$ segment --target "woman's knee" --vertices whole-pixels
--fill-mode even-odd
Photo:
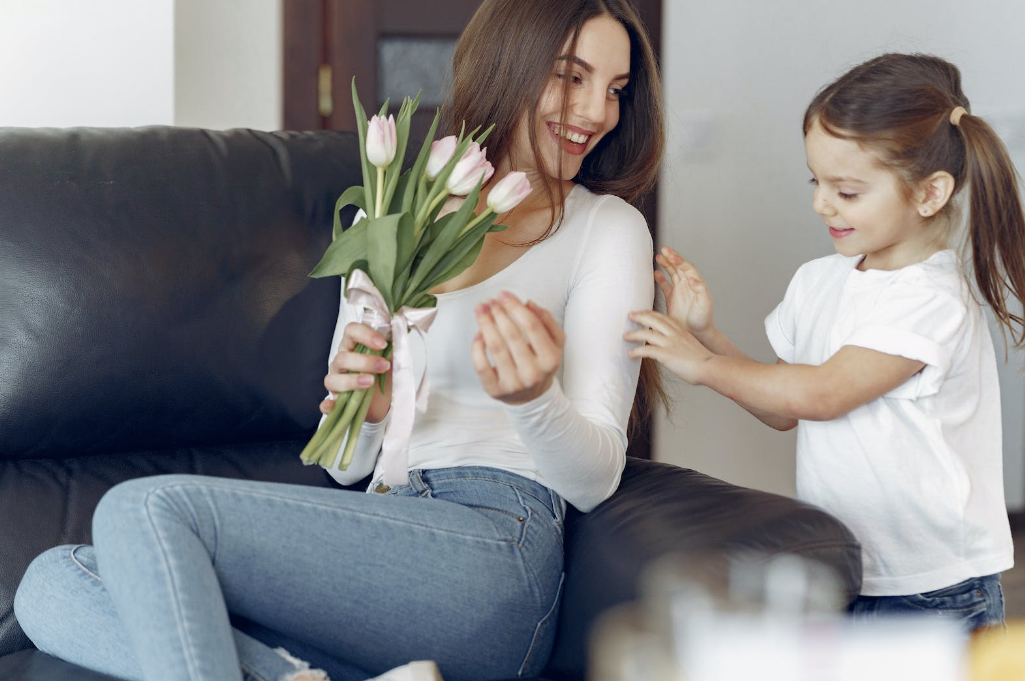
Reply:
[[[44,551],[31,562],[21,580],[15,594],[13,607],[16,619],[24,632],[37,647],[45,651],[51,649],[49,642],[54,636],[59,637],[64,634],[55,630],[55,626],[60,620],[60,614],[66,603],[66,597],[78,587],[76,580],[83,578],[99,579],[76,559],[75,551],[86,547],[79,545],[62,545]]]
[[[184,475],[159,475],[132,479],[118,484],[109,489],[100,500],[94,512],[92,524],[94,537],[98,539],[104,535],[106,531],[123,526],[127,523],[134,523],[145,518],[148,512],[148,504],[163,497],[162,491],[175,486],[192,477]]]

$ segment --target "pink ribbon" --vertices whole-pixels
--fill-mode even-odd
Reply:
[[[416,386],[408,331],[414,330],[424,339],[437,313],[437,308],[412,308],[405,305],[392,315],[381,294],[368,276],[360,270],[354,270],[347,286],[347,299],[350,304],[364,307],[367,311],[362,321],[392,341],[392,391],[390,417],[382,448],[384,484],[390,487],[408,485],[408,451],[416,410],[422,412],[426,409],[429,392],[426,358],[421,382]]]

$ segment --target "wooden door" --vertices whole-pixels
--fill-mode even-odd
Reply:
[[[351,80],[355,76],[360,99],[368,114],[377,111],[390,96],[392,110],[396,112],[403,96],[413,96],[422,88],[421,106],[411,124],[411,139],[422,139],[442,102],[456,40],[482,0],[283,0],[284,56],[284,128],[291,130],[356,130],[351,100]],[[662,11],[662,0],[631,0],[648,29],[657,56],[660,52]],[[629,455],[650,459],[650,424],[644,424],[631,440]],[[640,207],[652,232],[656,236],[657,188],[642,199]]]

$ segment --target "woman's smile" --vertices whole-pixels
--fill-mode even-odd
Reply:
[[[552,139],[558,144],[562,145],[563,150],[570,154],[579,156],[584,154],[587,150],[589,140],[596,132],[585,130],[576,126],[566,125],[560,125],[558,122],[548,121],[547,126]]]

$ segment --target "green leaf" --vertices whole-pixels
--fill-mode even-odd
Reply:
[[[423,172],[430,154],[431,144],[434,140],[440,117],[440,110],[437,110],[431,126],[424,140],[417,158],[411,170],[413,180],[406,184],[405,192],[398,192],[402,196],[401,211],[413,211],[414,192],[419,191],[422,195],[424,191],[423,178]]]
[[[357,95],[355,76],[352,80],[352,95],[358,134],[363,184],[365,197],[364,206],[375,206],[375,193],[369,162],[366,156],[366,141],[368,125],[368,119]]]
[[[400,177],[402,165],[404,161],[406,147],[408,143],[410,123],[411,116],[419,104],[420,98],[419,93],[415,100],[411,101],[408,97],[404,100],[396,120],[396,155],[386,171],[386,178],[383,199],[383,206],[390,207]]]
[[[344,232],[346,227],[341,224],[340,217],[340,212],[345,206],[353,205],[361,209],[366,213],[366,207],[364,203],[365,196],[363,187],[358,185],[354,185],[345,190],[336,202],[334,210],[333,231],[333,239],[337,239]]]
[[[508,225],[497,224],[493,224],[488,230],[489,233],[492,233],[504,231],[508,229]]]
[[[370,218],[364,218],[345,230],[328,246],[323,257],[316,267],[310,272],[309,276],[315,278],[346,275],[355,261],[367,258],[368,247],[367,238],[367,226]]]
[[[425,279],[424,290],[429,290],[446,281],[452,279],[472,264],[481,250],[484,238],[497,216],[492,214],[473,227],[469,232],[461,236],[452,248],[448,250],[431,270]],[[472,258],[468,257],[472,253]]]
[[[456,213],[449,213],[438,220],[428,225],[425,233],[428,235],[426,241],[429,243],[435,241],[442,232],[455,217]]]
[[[396,271],[399,224],[404,217],[408,218],[408,214],[391,214],[371,220],[367,233],[367,252],[370,269],[370,276],[375,285],[381,293],[390,311],[395,310],[392,289]]]
[[[412,307],[419,308],[432,308],[437,306],[437,299],[434,295],[423,293],[416,300],[412,302]]]
[[[411,300],[424,291],[430,289],[422,285],[434,267],[456,242],[460,234],[472,215],[478,199],[480,190],[480,183],[476,188],[469,194],[461,207],[454,213],[444,216],[448,219],[433,240],[423,240],[424,247],[420,249],[421,260],[417,265],[416,272],[410,276],[410,283],[404,295],[403,300]]]
[[[411,170],[406,170],[400,177],[396,189],[395,195],[390,204],[385,207],[389,214],[398,214],[406,212],[402,207],[401,202],[401,198],[411,181],[412,174]]]
[[[474,141],[483,146],[483,143],[490,134],[495,128],[495,124],[493,124],[477,137]],[[475,132],[479,127],[473,131]]]
[[[429,290],[442,283],[450,280],[465,270],[474,263],[482,249],[483,243],[483,238],[469,244],[470,248],[464,252],[458,259],[453,259],[451,263],[447,263],[448,257],[443,263],[439,263],[439,270],[442,266],[447,264],[447,269],[445,269],[434,279],[429,281],[426,289]]]
[[[353,262],[345,274],[346,283],[347,282],[351,281],[352,277],[354,271],[359,270],[367,274],[369,270],[369,262],[365,259],[361,259]]]
[[[395,285],[391,288],[395,293],[395,298],[398,302],[405,287],[416,251],[416,229],[413,224],[413,216],[408,213],[403,213],[399,221],[399,227],[396,242],[396,272]]]
[[[415,191],[411,208],[414,215],[419,215],[428,197],[429,191],[426,176],[422,173],[417,182],[417,186]]]
[[[414,255],[409,267],[410,273],[407,279],[413,279],[413,273],[419,271],[420,265],[430,246],[438,237],[446,227],[455,217],[455,213],[449,213],[438,220],[433,222],[429,222],[422,231],[417,240],[414,249]],[[401,300],[408,300],[407,289],[405,282],[404,283]]]

